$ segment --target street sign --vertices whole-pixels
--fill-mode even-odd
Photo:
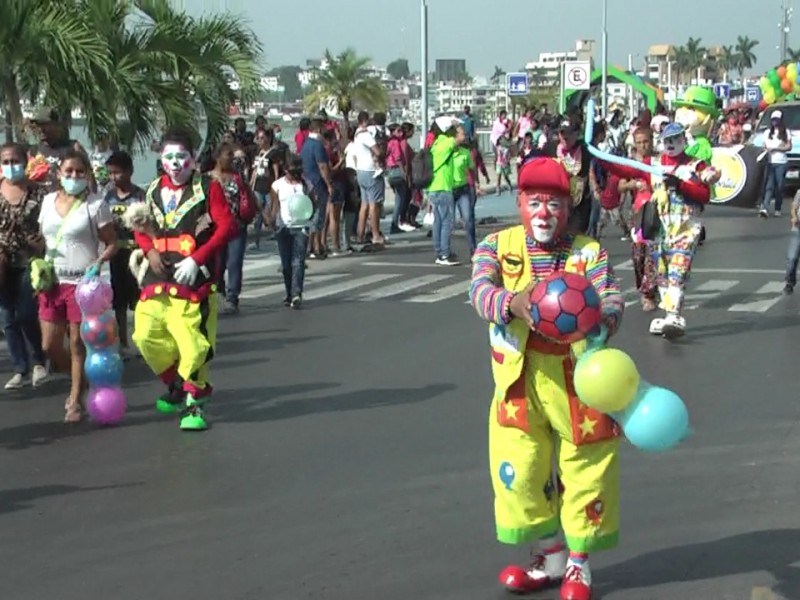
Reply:
[[[726,83],[716,83],[713,88],[715,96],[720,99],[730,99],[730,84]]]
[[[564,63],[564,88],[567,90],[589,90],[591,87],[591,65],[590,61],[570,61]]]
[[[759,103],[762,98],[762,94],[761,89],[757,86],[749,86],[745,88],[745,101],[752,103]]]
[[[528,93],[528,77],[527,73],[509,73],[506,75],[507,85],[507,92],[509,96],[526,96]]]

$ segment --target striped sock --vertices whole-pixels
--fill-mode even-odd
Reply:
[[[570,551],[569,556],[569,562],[578,565],[583,566],[588,560],[588,554],[586,553]]]

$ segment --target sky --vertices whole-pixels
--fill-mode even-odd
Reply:
[[[198,16],[208,11],[227,11],[243,15],[264,44],[265,66],[271,68],[287,64],[305,64],[306,59],[319,58],[326,48],[336,53],[351,45],[359,55],[371,57],[376,65],[385,65],[398,58],[408,58],[412,71],[420,71],[420,0],[182,0],[173,0],[190,13]],[[540,52],[572,50],[577,39],[596,39],[598,51],[595,57],[599,62],[602,27],[602,0],[427,0],[429,28],[429,67],[432,71],[437,58],[465,58],[469,74],[491,76],[496,64],[507,71],[517,70],[528,62],[536,60]],[[756,73],[768,70],[778,63],[783,0],[760,0],[755,4],[742,1],[740,10],[731,9],[738,3],[731,0],[608,0],[608,49],[610,62],[627,68],[628,54],[632,54],[635,67],[642,68],[648,47],[653,44],[683,44],[690,37],[699,37],[706,46],[734,44],[738,34],[758,40]],[[789,47],[800,47],[800,38],[790,33]]]

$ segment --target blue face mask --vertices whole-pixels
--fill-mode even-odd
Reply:
[[[25,176],[25,165],[21,164],[13,164],[7,165],[3,164],[2,167],[2,176],[10,181],[14,182],[22,180]]]
[[[88,180],[81,178],[61,177],[60,182],[63,189],[68,195],[75,196],[80,194],[88,187]]]
[[[282,131],[276,131],[274,134],[274,139],[277,141],[281,141],[282,139]]]

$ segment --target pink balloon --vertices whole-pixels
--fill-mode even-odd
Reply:
[[[77,285],[75,293],[77,303],[83,315],[99,315],[111,308],[113,296],[113,292],[110,283],[96,277],[91,279],[82,281]]]
[[[113,345],[117,340],[117,325],[115,315],[109,311],[103,314],[97,315],[84,316],[81,324],[80,331],[81,338],[86,346],[93,351],[101,350]]]
[[[91,388],[87,401],[87,410],[91,419],[95,422],[102,425],[110,425],[118,423],[124,416],[126,409],[126,401],[124,393],[120,387]]]

